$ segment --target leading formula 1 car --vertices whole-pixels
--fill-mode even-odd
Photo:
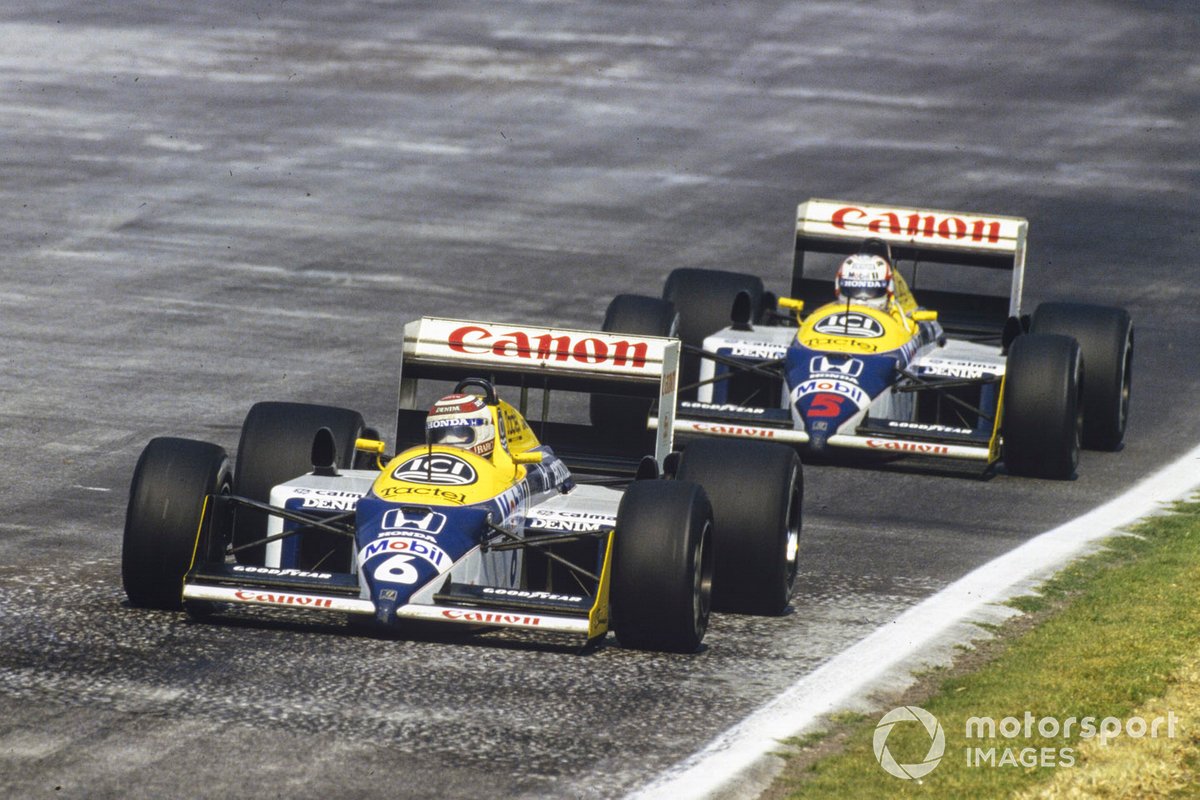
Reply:
[[[613,440],[584,424],[549,421],[549,393],[603,391],[606,403],[662,398],[669,418],[676,390],[679,344],[676,340],[424,317],[405,326],[396,440],[418,442],[389,458],[384,443],[355,410],[272,401],[254,405],[243,424],[234,470],[223,447],[180,438],[156,438],[144,450],[133,473],[121,561],[124,588],[132,605],[207,614],[240,605],[339,613],[383,627],[460,626],[554,632],[597,642],[611,629],[624,646],[665,651],[694,652],[703,639],[711,609],[783,614],[796,576],[802,483],[799,459],[789,447],[742,442],[716,442],[681,457],[672,450],[671,426],[639,440]],[[475,416],[458,426],[454,414],[428,422],[418,403],[418,381],[456,381],[451,395],[434,406],[441,409],[476,408]],[[474,425],[486,426],[496,439],[487,451],[471,446]],[[543,404],[537,430],[525,419],[531,392]],[[500,398],[497,388],[516,387],[520,408]]]
[[[790,443],[816,455],[851,448],[890,456],[911,455],[982,462],[989,467],[1002,460],[1010,474],[1065,479],[1075,474],[1080,447],[1115,451],[1123,442],[1129,409],[1134,333],[1130,316],[1124,309],[1071,303],[1043,303],[1028,317],[1021,306],[1028,223],[1022,218],[811,199],[798,207],[795,257],[790,297],[774,297],[757,276],[716,270],[680,269],[669,274],[661,298],[619,294],[609,306],[603,327],[607,331],[676,334],[684,341],[682,402],[676,418],[650,417],[650,427],[671,425],[678,434],[759,439]],[[845,265],[876,263],[892,283],[887,302],[872,305],[845,292],[838,301],[833,281],[804,276],[806,255],[823,253],[846,258]],[[1011,272],[1007,297],[928,287],[941,281],[963,285],[972,267],[976,276]],[[909,260],[912,287],[894,264]],[[865,276],[849,275],[848,285]]]

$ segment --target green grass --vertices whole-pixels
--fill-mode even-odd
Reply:
[[[1013,623],[1001,627],[998,640],[983,647],[998,654],[972,672],[953,667],[925,677],[933,684],[930,696],[903,700],[935,715],[945,732],[945,752],[937,767],[920,780],[903,780],[885,773],[876,759],[872,741],[877,722],[891,706],[860,721],[834,723],[846,743],[839,753],[818,759],[798,759],[769,793],[771,797],[804,798],[942,797],[994,798],[1039,788],[1064,770],[1085,771],[1100,740],[1079,738],[1079,721],[1070,736],[1033,734],[991,740],[966,737],[967,718],[978,717],[1051,718],[1055,720],[1114,717],[1123,723],[1149,702],[1171,691],[1195,691],[1197,672],[1192,668],[1200,654],[1200,502],[1176,504],[1174,513],[1152,518],[1138,526],[1133,535],[1113,537],[1102,551],[1074,563],[1047,583],[1038,595],[1017,599],[1011,605],[1035,616],[1036,625]],[[900,764],[922,762],[932,741],[923,727],[913,721],[895,724],[886,740],[886,747]],[[1198,736],[1185,717],[1176,727],[1181,771],[1196,767],[1195,748],[1181,746]],[[1018,765],[969,766],[966,755],[976,748],[995,748],[997,762],[1010,747]],[[1125,739],[1134,753],[1148,739]],[[1119,769],[1143,769],[1135,759]],[[1156,796],[1143,786],[1138,796]],[[1174,791],[1164,782],[1162,797]],[[1033,753],[1044,763],[1031,763]],[[1054,790],[1054,796],[1075,796]],[[1152,705],[1155,715],[1166,710]]]

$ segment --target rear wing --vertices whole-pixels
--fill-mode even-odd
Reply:
[[[526,418],[541,440],[572,466],[610,472],[633,471],[643,456],[653,453],[660,466],[673,448],[673,434],[669,425],[639,436],[617,437],[583,423],[548,420],[549,392],[554,390],[645,398],[658,404],[658,416],[674,418],[680,348],[678,339],[468,320],[427,317],[405,324],[401,362],[397,424],[397,443],[423,441],[426,409],[417,405],[419,380],[458,381],[467,377],[484,377],[498,386],[519,387],[519,401],[506,398],[527,415],[529,389],[543,391],[541,420]]]
[[[825,304],[834,296],[832,281],[803,277],[805,253],[829,253],[847,255],[855,252],[866,238],[878,238],[887,243],[896,260],[969,266],[1011,271],[1012,277],[1009,298],[912,287],[920,305],[938,311],[940,320],[947,331],[988,332],[1001,330],[1008,316],[1020,316],[1028,225],[1025,218],[815,199],[810,199],[798,205],[791,295],[809,306]]]

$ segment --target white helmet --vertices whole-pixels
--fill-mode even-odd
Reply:
[[[839,267],[835,281],[837,297],[840,302],[865,305],[882,310],[887,308],[895,290],[891,267],[882,256],[868,254],[854,254],[845,259]]]
[[[437,400],[429,410],[426,422],[427,443],[458,447],[486,457],[491,455],[495,447],[496,431],[491,410],[480,396],[472,394],[452,394]]]

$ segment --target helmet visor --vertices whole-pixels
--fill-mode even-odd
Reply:
[[[432,427],[428,430],[429,443],[434,444],[440,444],[458,446],[469,446],[475,442],[477,427],[466,423],[455,424]]]
[[[853,300],[875,300],[884,297],[887,293],[887,281],[864,279],[844,278],[839,281],[840,295]]]

